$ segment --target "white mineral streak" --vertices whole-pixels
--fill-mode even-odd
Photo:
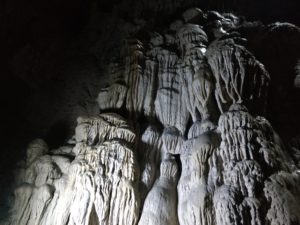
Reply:
[[[39,139],[32,142],[28,148],[25,162],[19,164],[16,173],[14,204],[11,209],[11,215],[4,225],[195,225],[300,225],[300,137],[295,137],[287,149],[268,121],[260,115],[264,111],[269,77],[263,65],[241,44],[245,40],[233,31],[243,21],[229,13],[223,14],[213,11],[204,12],[194,7],[187,10],[163,32],[149,32],[149,40],[126,39],[118,61],[113,60],[108,66],[107,75],[112,78],[110,85],[101,90],[97,100],[100,110],[112,112],[95,116],[78,118],[74,136],[67,145],[49,152],[46,143]],[[290,25],[276,24],[267,27],[270,31]],[[124,118],[114,113],[116,110],[128,117]],[[141,131],[134,131],[133,127],[138,127]],[[296,76],[295,87],[299,83]],[[298,64],[295,71],[299,73]]]
[[[141,216],[140,220],[138,224],[141,225],[155,225],[159,224],[170,225],[179,225],[177,215],[177,193],[176,186],[177,182],[178,168],[175,160],[171,155],[167,155],[162,161],[160,167],[160,175],[153,186],[153,187],[146,197]]]

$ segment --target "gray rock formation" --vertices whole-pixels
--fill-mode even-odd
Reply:
[[[139,168],[136,156],[135,135],[130,125],[121,117],[115,114],[102,114],[95,118],[79,118],[75,134],[76,142],[71,151],[63,155],[51,153],[47,154],[46,144],[40,140],[33,141],[28,147],[26,163],[22,169],[22,173],[17,180],[20,185],[15,192],[15,204],[12,209],[12,215],[7,224],[107,224],[135,224],[138,220],[140,196],[138,192],[139,178]]]
[[[300,60],[298,60],[296,67],[295,65],[296,76],[294,80],[294,83],[295,87],[299,88],[300,86]]]
[[[16,174],[14,202],[11,209],[11,216],[3,223],[9,225],[99,225],[255,225],[291,225],[300,224],[300,204],[299,139],[292,140],[288,151],[270,124],[263,116],[266,107],[268,86],[271,80],[266,69],[245,46],[246,39],[233,30],[241,26],[239,18],[231,14],[223,14],[213,11],[204,12],[196,7],[183,12],[182,16],[163,31],[150,33],[149,40],[127,39],[120,51],[120,60],[109,65],[110,85],[100,90],[97,100],[101,113],[97,116],[79,117],[73,138],[69,140],[67,145],[55,150],[48,150],[47,144],[41,140],[35,140],[29,145],[25,162],[20,164]]]

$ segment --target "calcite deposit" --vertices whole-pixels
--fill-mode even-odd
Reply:
[[[286,147],[264,115],[267,105],[268,88],[272,80],[266,69],[247,48],[247,39],[237,31],[244,21],[235,15],[191,8],[183,12],[182,16],[160,31],[149,31],[148,39],[139,40],[135,37],[125,40],[120,53],[120,60],[109,65],[112,84],[100,90],[97,101],[101,113],[96,116],[78,118],[74,136],[59,149],[49,150],[46,143],[39,139],[29,143],[26,159],[16,170],[14,201],[11,207],[10,216],[3,224],[8,225],[228,225],[300,225],[300,138],[296,138]],[[295,86],[299,86],[299,77],[295,77]],[[268,28],[276,29],[276,24]],[[299,61],[296,67],[299,74]]]

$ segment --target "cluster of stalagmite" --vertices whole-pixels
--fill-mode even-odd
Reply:
[[[15,191],[15,204],[12,209],[12,215],[8,224],[52,225],[107,224],[136,224],[138,220],[140,199],[138,190],[139,182],[139,168],[137,164],[136,152],[135,135],[132,128],[123,118],[116,114],[102,114],[93,118],[78,118],[78,124],[76,128],[73,147],[67,146],[48,152],[46,143],[41,140],[34,140],[27,149],[27,158],[25,164],[20,167],[17,181],[19,186]]]
[[[242,23],[239,18],[231,14],[222,14],[212,11],[205,12],[194,8],[186,11],[162,33],[152,32],[147,43],[133,38],[126,40],[120,55],[123,60],[110,64],[112,81],[111,85],[101,90],[97,99],[101,114],[95,117],[79,118],[74,137],[69,144],[58,149],[49,151],[45,142],[36,139],[28,147],[26,161],[20,165],[17,171],[15,198],[10,217],[6,223],[10,225],[53,225],[121,225],[289,225],[300,224],[300,201],[299,140],[291,143],[294,154],[290,155],[268,121],[263,117],[270,78],[265,68],[243,45],[246,41],[235,29]],[[124,117],[120,116],[114,112],[122,112]]]

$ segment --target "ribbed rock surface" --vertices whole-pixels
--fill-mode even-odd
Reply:
[[[223,14],[213,11],[204,12],[199,9],[192,8],[186,11],[167,28],[159,32],[150,32],[148,39],[139,40],[135,38],[125,40],[120,55],[120,61],[110,63],[108,72],[111,77],[111,84],[100,91],[97,100],[101,114],[93,117],[79,117],[74,137],[68,141],[68,145],[55,150],[48,150],[46,143],[41,140],[35,140],[28,146],[26,162],[20,164],[16,174],[16,186],[14,203],[11,210],[11,217],[4,223],[11,225],[51,224],[64,225],[95,225],[99,224],[116,225],[180,225],[291,225],[300,224],[300,204],[299,139],[295,138],[286,148],[268,121],[263,117],[266,109],[268,87],[271,81],[269,74],[265,68],[246,47],[247,40],[236,31],[244,22],[232,14]],[[270,31],[276,29],[270,25]]]
[[[135,224],[138,220],[140,198],[138,193],[139,169],[135,149],[135,135],[132,127],[121,117],[115,114],[102,114],[94,118],[79,118],[74,139],[74,146],[70,147],[70,151],[64,152],[57,151],[47,152],[47,145],[41,140],[35,140],[28,146],[26,164],[21,168],[22,174],[18,178],[19,187],[15,191],[15,204],[12,209],[12,216],[7,224],[62,224]]]

